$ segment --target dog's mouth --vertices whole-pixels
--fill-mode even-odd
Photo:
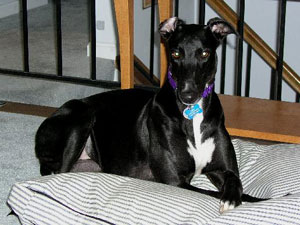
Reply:
[[[196,91],[192,89],[187,89],[183,90],[177,89],[177,97],[182,104],[189,106],[197,104],[200,100],[201,98],[205,98],[209,96],[212,92],[214,88],[214,82],[210,84],[207,84],[203,91],[201,92]]]
[[[178,90],[177,92],[177,96],[179,100],[183,105],[190,106],[197,104],[200,100],[201,97],[197,94],[191,93],[180,93]]]

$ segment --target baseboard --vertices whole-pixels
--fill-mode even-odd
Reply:
[[[96,43],[96,57],[101,58],[113,60],[115,60],[115,58],[117,54],[117,49],[115,44],[105,43]],[[87,55],[90,56],[90,42],[87,47]]]
[[[18,114],[31,115],[36,116],[47,117],[49,116],[57,110],[57,108],[55,107],[43,106],[28,104],[13,102],[3,102],[1,103],[6,103],[1,106],[0,107],[0,112],[16,113]]]
[[[19,0],[15,0],[15,1],[7,3],[1,4],[0,2],[0,18],[3,18],[12,15],[17,14],[20,10],[20,2]],[[48,0],[28,0],[27,6],[28,4],[28,9],[32,9],[35,8],[48,4]]]

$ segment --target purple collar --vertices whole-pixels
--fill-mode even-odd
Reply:
[[[168,80],[170,84],[174,90],[177,88],[177,85],[175,81],[172,76],[171,67],[172,66],[169,66],[167,76],[168,76]]]
[[[168,76],[168,80],[173,89],[176,90],[177,86],[177,84],[175,80],[173,79],[171,70],[171,66],[169,66],[167,76]],[[207,86],[209,87],[206,87],[202,94],[202,97],[205,98],[212,92],[214,85],[214,83],[211,84]]]

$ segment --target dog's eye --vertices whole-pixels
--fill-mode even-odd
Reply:
[[[172,54],[171,54],[173,59],[177,59],[181,58],[181,56],[180,52],[176,51],[173,51]]]
[[[201,58],[205,58],[209,57],[210,54],[209,51],[204,51],[206,50],[202,51],[201,56]]]

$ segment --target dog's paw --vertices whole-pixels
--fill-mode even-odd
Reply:
[[[231,172],[227,172],[225,175],[227,176],[227,180],[224,185],[223,188],[223,193],[221,198],[220,209],[219,208],[220,213],[223,213],[229,210],[231,210],[243,203],[242,202],[241,198],[242,198],[243,191],[242,187],[241,182],[237,176],[236,176]]]
[[[227,211],[230,210],[234,209],[237,205],[236,206],[235,202],[225,201],[221,201],[220,205],[219,212],[222,214]]]
[[[223,195],[223,197],[221,199],[219,211],[221,214],[229,210],[231,210],[238,206],[242,204],[241,197],[235,193],[227,193],[227,195]]]

